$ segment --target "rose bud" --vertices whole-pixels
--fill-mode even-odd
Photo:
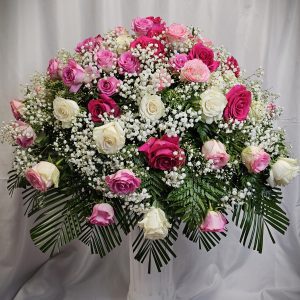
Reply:
[[[144,217],[142,221],[138,222],[138,226],[143,229],[145,238],[148,239],[154,240],[161,239],[165,238],[168,234],[168,229],[171,228],[171,224],[168,221],[165,215],[164,211],[159,208],[151,207],[144,215]]]
[[[106,203],[100,203],[102,204],[98,204],[94,205],[92,213],[92,215],[86,219],[90,222],[89,223],[100,226],[107,226],[114,223],[113,216],[114,218],[114,212],[113,208],[110,204]]]
[[[11,109],[14,116],[16,120],[17,120],[21,119],[23,110],[24,109],[24,105],[21,101],[17,100],[11,100],[10,103]]]
[[[35,141],[36,137],[36,135],[32,127],[29,125],[21,121],[17,121],[16,124],[16,133],[15,140],[17,144],[23,148],[27,148],[33,145]]]
[[[296,177],[299,172],[299,168],[298,161],[294,159],[282,157],[281,157],[271,166],[270,175],[268,181],[271,187],[280,186],[284,186],[288,184],[294,177]]]
[[[224,232],[226,229],[226,227],[225,227],[228,222],[224,215],[221,212],[209,210],[205,218],[202,223],[199,227],[200,230],[206,232]]]
[[[56,188],[58,187],[59,177],[60,174],[58,168],[53,164],[49,162],[45,161],[41,161],[41,162],[26,170],[25,175],[26,178],[29,183],[36,189],[40,191],[44,192],[49,188],[54,185],[55,189]]]
[[[259,173],[262,171],[269,165],[270,161],[270,155],[264,151],[261,147],[253,146],[248,146],[242,151],[241,156],[243,164],[245,165],[250,173]]]

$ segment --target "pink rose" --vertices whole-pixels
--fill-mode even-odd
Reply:
[[[18,120],[22,118],[22,113],[24,108],[24,104],[21,101],[17,100],[11,100],[10,103],[11,110],[16,120]]]
[[[134,192],[140,187],[141,181],[141,179],[135,176],[135,175],[132,171],[125,169],[118,171],[114,174],[107,176],[106,175],[105,181],[109,188],[111,192],[115,193],[113,194],[126,195]]]
[[[113,52],[109,50],[101,49],[103,50],[99,50],[95,55],[94,59],[98,66],[107,72],[111,71],[116,64],[117,59],[117,55]]]
[[[189,59],[197,59],[195,58],[202,60],[204,64],[206,64],[210,71],[210,72],[214,72],[219,66],[220,62],[214,60],[214,54],[213,50],[205,46],[200,42],[193,46],[188,55],[189,57]]]
[[[254,146],[248,146],[242,151],[241,155],[243,164],[245,165],[250,173],[259,173],[262,171],[266,169],[270,162],[270,155],[264,151],[265,150],[260,147]]]
[[[223,115],[225,119],[226,120],[231,119],[229,118],[236,119],[242,121],[246,119],[248,115],[250,109],[251,101],[251,92],[247,90],[247,88],[243,85],[235,85],[235,86],[231,88],[229,92],[226,95],[227,100],[228,102],[226,107],[225,107]]]
[[[203,43],[202,44],[208,47],[212,47],[213,46],[213,42],[209,39],[205,37],[204,37],[199,41]]]
[[[181,54],[176,54],[170,58],[170,64],[171,66],[174,70],[179,71],[185,64],[188,60],[188,58],[187,54],[183,53]]]
[[[65,85],[69,87],[70,88],[70,92],[76,93],[80,88],[83,82],[85,77],[85,73],[83,68],[78,64],[77,64],[75,60],[71,59],[69,59],[67,66],[63,68],[62,75],[62,79]]]
[[[100,117],[105,113],[109,115],[113,115],[115,117],[119,117],[121,114],[120,109],[116,102],[111,98],[104,94],[100,94],[99,99],[93,99],[89,101],[88,106],[88,110],[90,114],[91,112],[92,121],[95,122],[101,122],[104,120]]]
[[[76,52],[81,53],[86,51],[91,52],[97,47],[95,46],[100,46],[103,40],[101,36],[102,35],[99,35],[95,37],[90,37],[83,40],[83,41],[78,43],[75,49]]]
[[[181,81],[198,82],[206,82],[209,80],[210,74],[209,68],[201,60],[197,59],[193,59],[186,62],[181,70],[180,77]]]
[[[152,28],[153,24],[153,21],[151,20],[150,19],[137,17],[132,22],[132,29],[136,34],[140,36],[145,35],[146,35],[148,31]]]
[[[57,167],[53,164],[49,162],[45,161],[42,161],[30,168],[25,171],[25,177],[30,184],[36,189],[43,192],[45,191],[53,185],[57,189],[58,185],[60,173]]]
[[[122,26],[118,26],[114,28],[114,33],[118,36],[124,35],[128,35],[128,32],[126,28]]]
[[[121,83],[122,82],[115,77],[113,75],[112,77],[108,77],[102,78],[98,81],[97,87],[100,92],[107,95],[108,96],[110,96],[116,93],[118,88]]]
[[[152,137],[144,144],[138,148],[139,151],[145,154],[149,166],[156,169],[163,170],[171,170],[175,167],[182,167],[185,163],[185,155],[183,150],[179,146],[179,136],[173,137],[169,137],[165,135],[160,139]]]
[[[181,24],[173,23],[168,27],[166,28],[166,32],[167,38],[171,43],[174,42],[182,42],[186,40],[188,36],[188,28],[185,26]]]
[[[219,169],[225,166],[228,162],[230,158],[231,157],[227,154],[225,146],[219,141],[213,140],[209,140],[204,143],[201,151],[204,156],[206,160],[212,160],[213,162],[212,168],[217,169]]]
[[[238,63],[236,59],[232,56],[231,56],[227,58],[227,60],[226,64],[229,70],[233,71],[236,77],[239,77],[240,73],[240,68]]]
[[[100,74],[98,70],[95,66],[89,66],[91,65],[87,66],[86,66],[84,70],[85,74],[84,81],[84,83],[88,83],[92,82],[92,81],[100,76]]]
[[[61,74],[61,71],[60,64],[59,60],[55,58],[56,59],[50,59],[47,70],[47,72],[49,75],[51,79],[56,79],[60,78]]]
[[[33,129],[30,125],[25,123],[21,121],[17,121],[15,131],[16,129],[16,135],[15,140],[17,144],[23,148],[27,148],[33,145],[35,141],[36,137],[36,135]]]
[[[222,213],[217,211],[213,211],[209,210],[205,218],[202,223],[199,227],[200,230],[206,232],[224,232],[226,229],[226,227],[225,227],[228,222],[226,218]]]
[[[166,28],[166,24],[160,17],[156,17],[150,16],[146,18],[150,20],[154,23],[153,24],[152,27],[148,30],[147,35],[147,36],[153,38],[151,37],[157,36],[162,34],[162,33]]]
[[[139,44],[143,50],[144,49],[146,48],[151,44],[153,49],[155,49],[155,51],[154,55],[155,55],[159,56],[160,54],[163,55],[165,54],[165,50],[163,45],[159,40],[145,36],[142,36],[138,38],[131,42],[130,47],[132,48],[136,48]]]
[[[114,223],[113,216],[114,218],[114,212],[113,208],[110,204],[106,203],[100,203],[102,204],[98,204],[94,205],[92,213],[92,215],[86,219],[90,222],[89,223],[100,226],[107,226]]]
[[[167,87],[168,87],[171,85],[172,81],[171,75],[168,73],[166,69],[159,69],[153,74],[152,79],[152,84],[156,87],[158,91],[161,91]]]
[[[133,56],[131,52],[129,51],[122,53],[118,60],[118,64],[121,69],[120,72],[120,74],[124,74],[125,72],[130,73],[139,73],[140,69],[140,62],[137,57]]]

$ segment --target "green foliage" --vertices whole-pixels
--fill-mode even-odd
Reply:
[[[175,215],[185,222],[190,229],[194,229],[198,227],[202,222],[206,215],[209,208],[212,207],[217,208],[220,199],[224,194],[223,187],[223,183],[215,178],[210,178],[208,174],[206,177],[196,176],[189,175],[183,184],[178,188],[170,192],[168,199],[170,205],[174,210]]]
[[[152,263],[153,261],[159,273],[164,264],[168,264],[172,257],[177,257],[172,248],[172,247],[178,236],[178,231],[180,223],[178,219],[172,219],[172,226],[169,230],[168,236],[164,239],[158,240],[154,240],[146,239],[145,240],[142,229],[139,233],[132,246],[135,254],[135,259],[142,263],[147,259],[148,261],[148,273],[150,273],[152,269]]]
[[[275,243],[275,240],[271,232],[270,227],[276,230],[282,234],[284,234],[289,224],[289,221],[284,210],[279,206],[282,198],[280,189],[276,188],[272,188],[268,185],[259,185],[255,185],[256,191],[253,195],[246,200],[244,204],[238,204],[234,205],[232,219],[236,225],[240,227],[242,230],[240,241],[244,246],[247,244],[248,248],[252,248],[261,253],[263,248],[263,236],[266,228],[273,243]],[[255,180],[259,180],[258,175]]]
[[[220,235],[226,236],[226,234],[224,233],[210,232],[203,232],[198,229],[199,228],[191,229],[186,224],[183,230],[183,234],[191,241],[195,243],[198,243],[199,249],[205,248],[206,251],[209,251],[219,243],[221,239]]]

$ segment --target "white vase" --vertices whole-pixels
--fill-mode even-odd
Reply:
[[[175,300],[175,288],[173,278],[173,259],[168,264],[161,269],[161,272],[158,272],[154,265],[151,271],[151,274],[148,274],[148,264],[147,258],[143,264],[134,259],[132,245],[138,232],[137,230],[130,232],[129,235],[129,248],[130,270],[130,280],[129,289],[128,293],[127,300]]]

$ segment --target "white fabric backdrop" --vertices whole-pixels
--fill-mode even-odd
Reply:
[[[285,113],[280,125],[287,130],[288,141],[294,145],[292,153],[300,159],[299,119],[300,113],[300,51],[300,1],[268,0],[228,1],[206,0],[130,0],[83,1],[77,0],[0,0],[0,60],[1,64],[0,83],[0,120],[10,120],[8,99],[20,96],[19,85],[26,82],[34,71],[45,71],[48,61],[59,48],[73,49],[77,42],[86,37],[106,31],[116,25],[128,25],[135,16],[160,15],[169,23],[175,22],[198,26],[217,44],[224,44],[250,74],[258,65],[265,68],[265,86],[281,93],[280,105],[285,106]],[[6,190],[7,172],[10,168],[11,148],[0,144],[0,300],[37,300],[126,299],[129,281],[129,267],[128,240],[124,240],[123,244],[102,260],[89,254],[89,250],[78,242],[72,243],[59,255],[50,260],[35,247],[29,237],[30,220],[23,218],[22,200],[18,192],[11,199]],[[284,237],[277,235],[277,244],[273,246],[267,238],[262,256],[244,248],[238,242],[239,230],[230,225],[228,238],[223,240],[220,246],[208,253],[199,251],[195,246],[181,236],[174,247],[178,255],[174,262],[174,276],[177,299],[193,300],[300,300],[300,294],[300,206],[299,194],[300,182],[298,177],[285,191],[285,203],[291,222],[288,232]],[[148,282],[156,278],[156,274],[144,275]]]

